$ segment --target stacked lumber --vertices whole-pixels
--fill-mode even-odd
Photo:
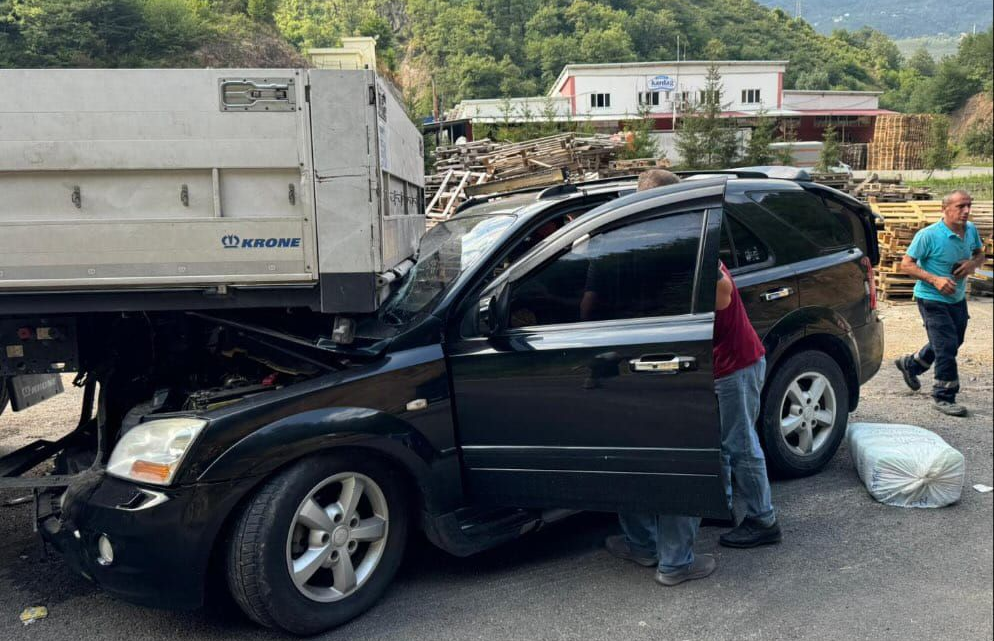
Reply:
[[[968,282],[970,295],[975,295],[990,296],[994,295],[994,239],[987,237],[984,241],[985,261],[983,267],[970,277]]]
[[[872,171],[883,171],[924,169],[924,157],[932,123],[936,117],[929,114],[911,115],[896,114],[876,116],[873,142],[868,144],[866,169]]]
[[[840,190],[847,191],[850,185],[850,176],[848,173],[826,172],[812,172],[809,173],[811,181],[820,184]]]
[[[571,174],[595,172],[607,167],[607,164],[624,144],[622,140],[606,135],[578,136],[573,133],[563,133],[552,136],[515,143],[501,145],[482,158],[486,171],[493,179],[507,179],[545,169],[565,168]]]
[[[628,159],[612,160],[608,161],[607,168],[598,171],[598,176],[602,178],[621,176],[629,176],[636,175],[651,169],[669,169],[670,163],[666,158],[639,158],[637,159]]]
[[[435,173],[425,177],[426,214],[429,226],[452,215],[461,203],[471,196],[561,183],[569,177],[595,178],[608,170],[609,164],[625,143],[619,138],[606,135],[578,136],[572,132],[515,143],[495,143],[487,139],[436,148]]]
[[[899,265],[916,233],[921,229],[942,219],[942,201],[912,201],[900,203],[871,202],[870,207],[883,221],[878,227],[878,241],[881,259],[876,272],[876,286],[881,300],[893,301],[912,300],[915,279],[900,272]],[[986,239],[990,248],[990,239],[994,230],[994,201],[975,201],[971,215],[971,219],[977,227],[982,239]]]
[[[447,146],[440,146],[435,149],[435,156],[434,175],[443,175],[450,169],[462,171],[485,172],[482,158],[496,149],[499,145],[487,139],[482,140]]]
[[[860,184],[851,184],[847,190],[852,196],[865,202],[883,203],[888,202],[905,202],[911,200],[932,200],[932,194],[927,188],[913,187],[904,185],[900,176],[896,178],[881,178],[875,173],[870,173]]]
[[[840,161],[846,164],[854,171],[858,171],[865,170],[867,166],[867,143],[848,143],[839,145]]]

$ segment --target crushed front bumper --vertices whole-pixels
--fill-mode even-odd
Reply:
[[[252,479],[172,488],[152,488],[101,474],[71,486],[56,500],[59,506],[51,515],[39,514],[39,528],[44,538],[58,549],[71,567],[110,593],[125,600],[153,607],[192,609],[203,603],[211,555],[227,517],[253,483]],[[112,560],[101,554],[99,542],[105,536],[112,550]]]

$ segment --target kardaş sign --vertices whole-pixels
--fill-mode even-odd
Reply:
[[[675,81],[672,77],[665,75],[658,75],[648,79],[648,89],[654,91],[660,91],[658,90],[669,91],[675,89],[676,85]]]

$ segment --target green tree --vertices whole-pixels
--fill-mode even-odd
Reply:
[[[934,116],[929,123],[928,135],[924,157],[924,167],[931,172],[937,169],[947,169],[951,167],[955,152],[949,141],[949,120],[944,116]]]
[[[278,0],[248,0],[247,5],[247,13],[249,17],[258,22],[269,24],[274,24],[274,14],[277,8]]]
[[[770,146],[774,140],[776,123],[774,119],[768,116],[764,109],[756,114],[756,125],[753,129],[745,150],[742,162],[748,166],[761,166],[771,164],[775,158]]]
[[[967,154],[976,158],[981,158],[989,160],[994,156],[994,125],[994,120],[988,118],[985,120],[974,123],[967,131],[962,140],[962,143]]]
[[[701,93],[699,104],[690,106],[677,133],[676,147],[681,157],[683,165],[690,169],[705,169],[726,168],[734,165],[737,159],[740,146],[734,120],[722,117],[723,106],[721,100],[723,87],[717,64],[711,63],[708,68],[704,89]]]
[[[837,132],[835,126],[830,124],[824,129],[822,139],[823,145],[819,156],[819,160],[816,167],[820,171],[830,171],[840,163],[840,150]]]
[[[652,115],[651,107],[647,105],[640,106],[637,119],[626,122],[625,132],[632,135],[631,145],[627,147],[618,155],[622,158],[626,159],[645,158],[657,158],[659,153],[656,138],[651,134],[654,129],[655,120]]]
[[[920,75],[926,77],[931,77],[936,72],[936,63],[925,47],[920,47],[908,60],[906,66]]]

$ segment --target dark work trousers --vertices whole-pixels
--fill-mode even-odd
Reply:
[[[905,362],[907,369],[916,375],[922,374],[935,363],[934,380],[932,395],[937,400],[954,402],[960,388],[956,358],[959,346],[963,343],[969,317],[966,299],[954,304],[918,299],[918,307],[925,324],[928,339],[928,343],[915,354],[907,357]]]

